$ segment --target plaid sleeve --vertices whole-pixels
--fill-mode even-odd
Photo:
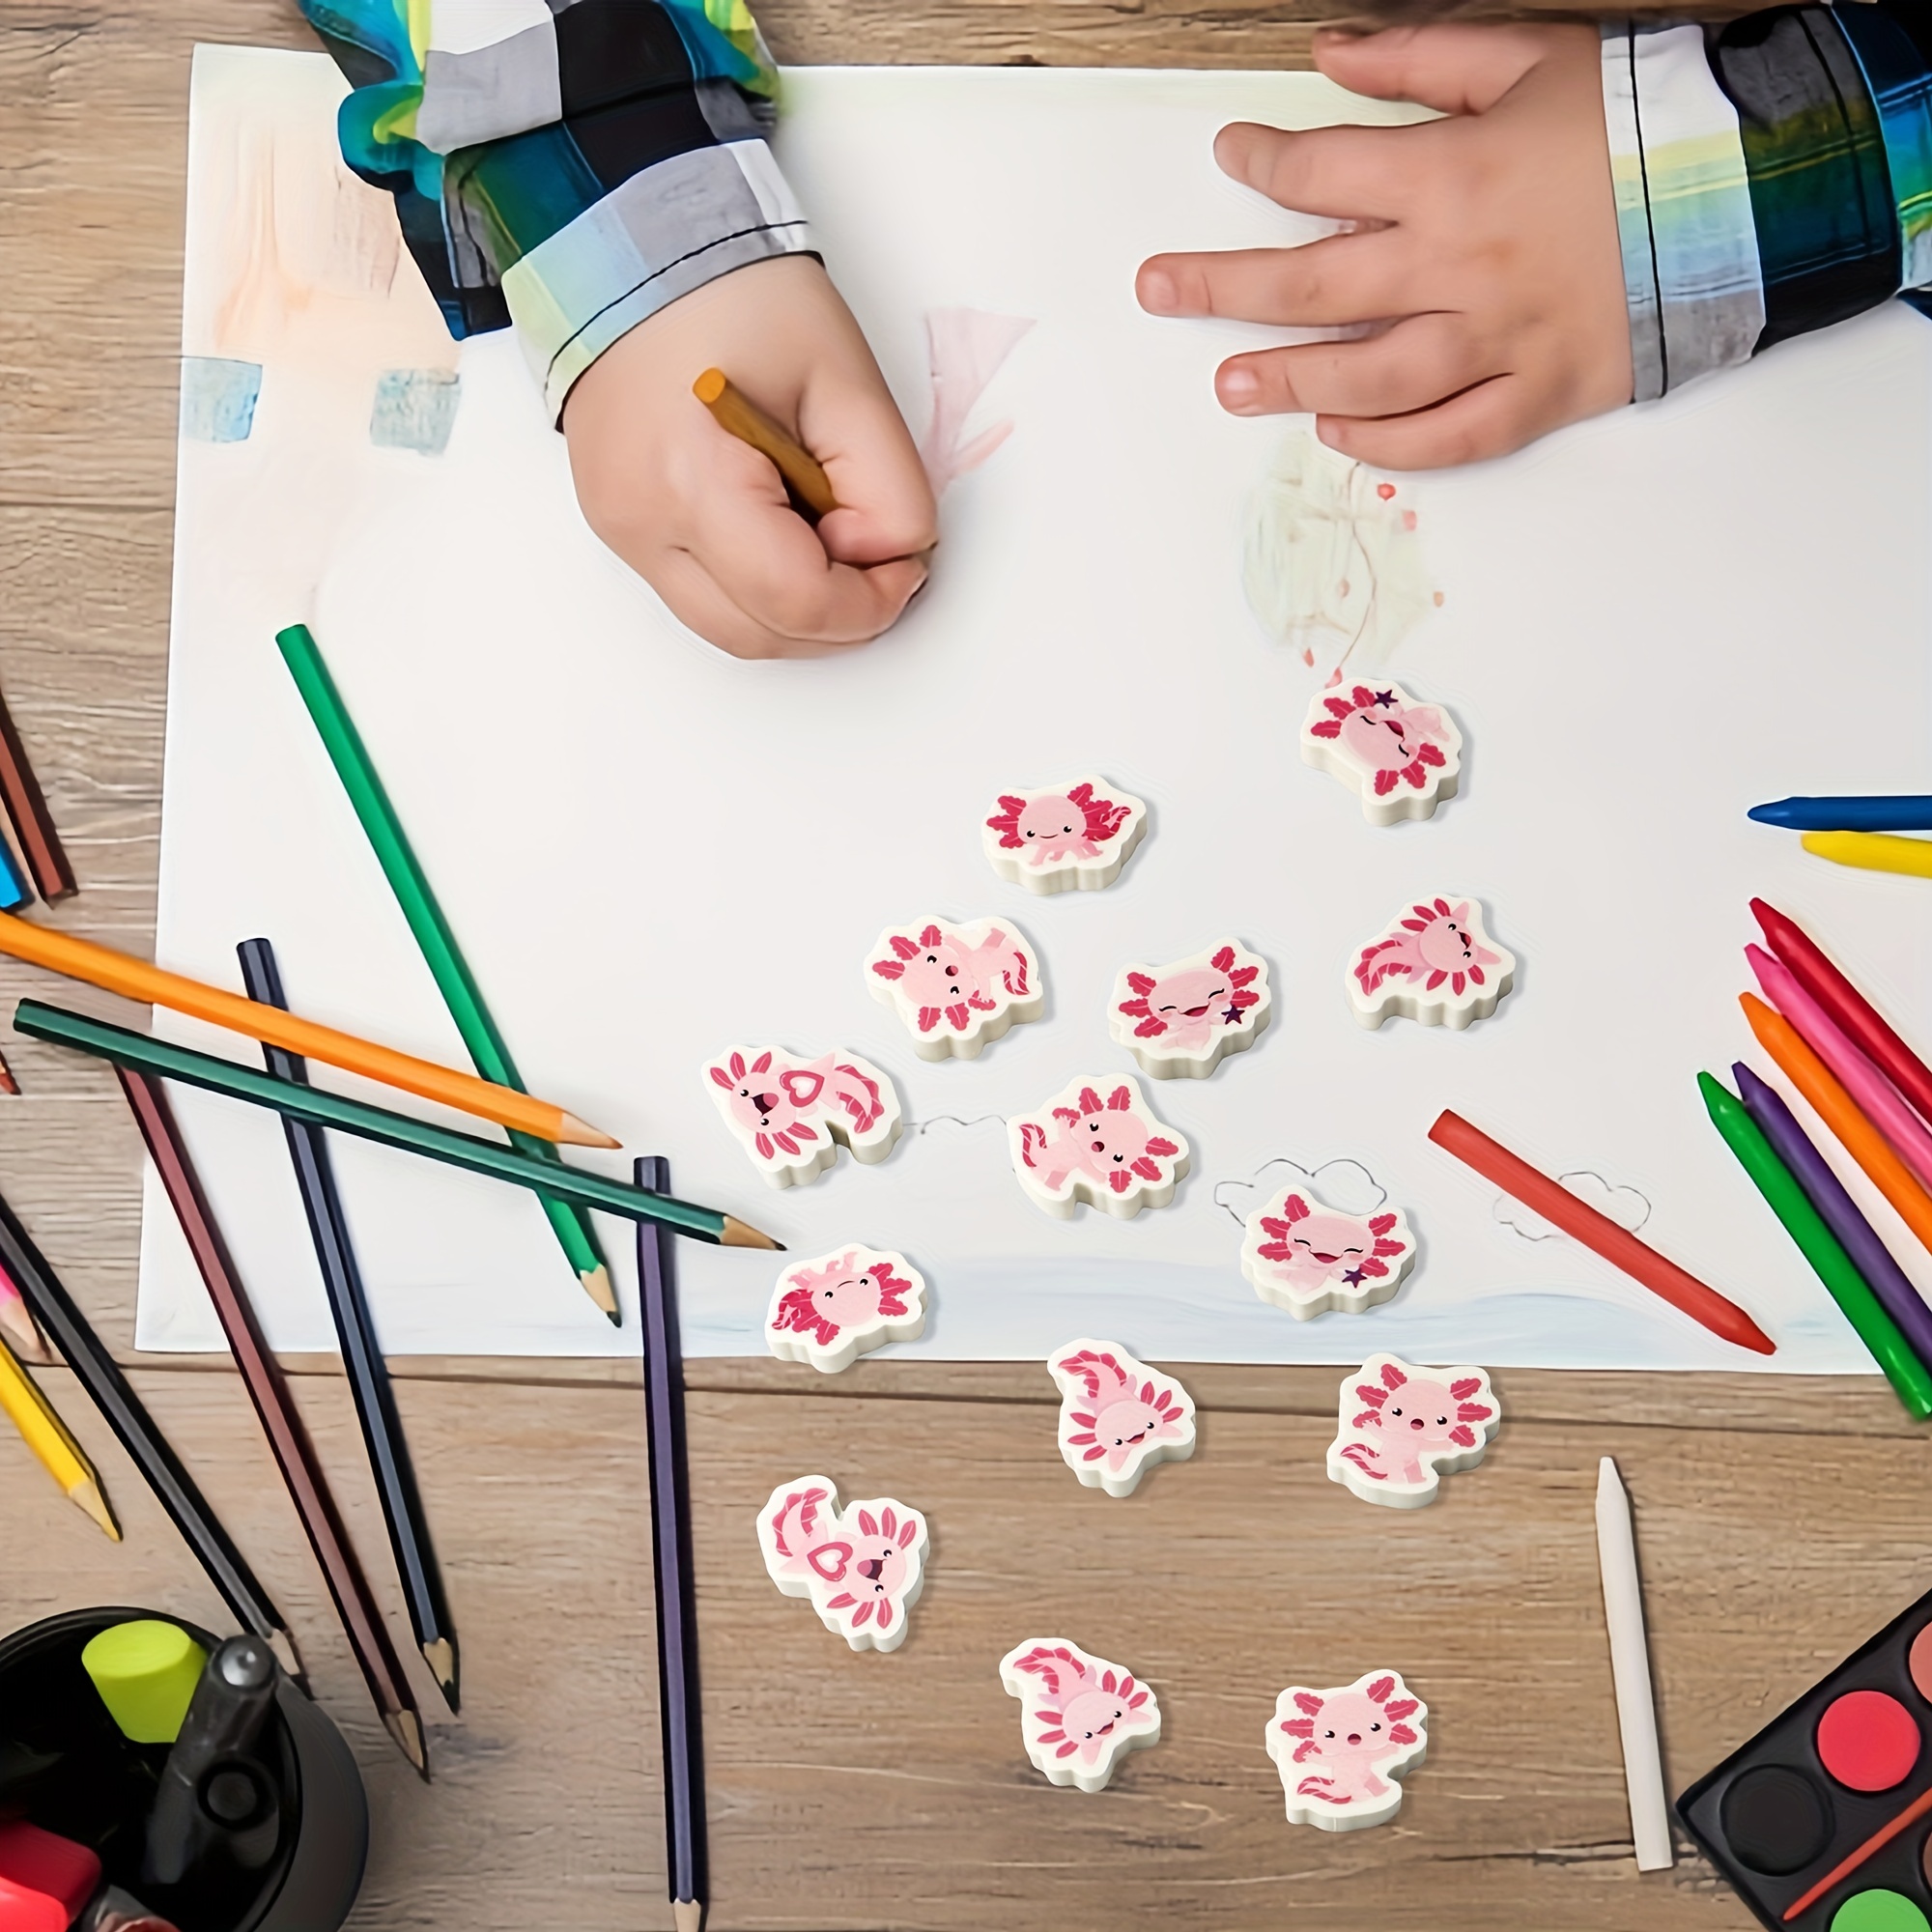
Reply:
[[[404,236],[457,337],[513,323],[555,419],[575,380],[619,336],[680,296],[743,265],[812,247],[806,222],[766,143],[778,90],[776,70],[743,0],[299,0],[352,86],[337,121],[343,157],[357,174],[394,194]]]
[[[1741,361],[1776,342],[1846,318],[1932,280],[1932,22],[1922,0],[1879,0],[1879,4],[1775,7],[1713,30],[1605,25],[1603,32],[1605,99],[1629,307],[1637,401],[1652,399],[1702,373]]]

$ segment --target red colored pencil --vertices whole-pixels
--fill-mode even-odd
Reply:
[[[1749,903],[1771,950],[1836,1024],[1893,1084],[1922,1118],[1932,1123],[1932,1071],[1794,921],[1755,896]]]
[[[294,1506],[320,1566],[347,1637],[385,1728],[420,1775],[429,1777],[422,1719],[385,1625],[353,1548],[321,1463],[275,1358],[270,1350],[199,1182],[160,1083],[138,1071],[116,1067],[125,1094],[199,1269]]]
[[[1445,1110],[1432,1126],[1429,1139],[1721,1339],[1769,1356],[1776,1348],[1743,1309],[1656,1252],[1633,1235],[1451,1111]]]

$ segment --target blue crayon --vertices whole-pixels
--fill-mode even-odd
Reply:
[[[1876,795],[1863,797],[1793,797],[1749,808],[1748,816],[1756,822],[1801,831],[1932,831],[1932,795]]]

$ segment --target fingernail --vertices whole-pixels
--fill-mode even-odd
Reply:
[[[1163,270],[1143,270],[1139,285],[1139,298],[1144,309],[1152,314],[1171,315],[1178,311],[1179,294],[1174,278]]]
[[[1217,379],[1217,389],[1222,404],[1232,410],[1236,410],[1253,404],[1259,394],[1260,384],[1256,375],[1241,366],[1221,371]]]

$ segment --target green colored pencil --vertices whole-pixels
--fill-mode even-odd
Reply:
[[[307,626],[295,625],[277,634],[276,642],[366,836],[478,1073],[497,1084],[526,1092],[521,1079],[362,741]],[[615,1325],[621,1321],[610,1276],[586,1216],[569,1201],[539,1191],[539,1200],[565,1255],[588,1293]],[[557,1149],[537,1137],[511,1130],[511,1145],[540,1159],[562,1164]]]
[[[1741,1101],[1709,1073],[1700,1070],[1697,1083],[1714,1124],[1887,1377],[1908,1412],[1920,1421],[1932,1415],[1932,1373],[1918,1360],[1846,1252]]]
[[[551,1166],[510,1147],[357,1101],[329,1091],[285,1080],[229,1061],[33,1000],[21,1000],[14,1013],[15,1030],[131,1068],[270,1108],[286,1117],[336,1129],[538,1191],[549,1189],[585,1207],[599,1208],[630,1219],[659,1222],[690,1236],[724,1245],[780,1250],[782,1245],[734,1217],[568,1165]]]

